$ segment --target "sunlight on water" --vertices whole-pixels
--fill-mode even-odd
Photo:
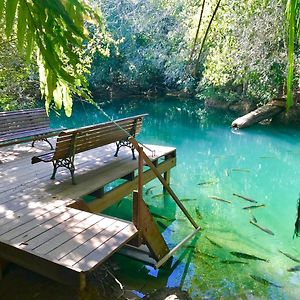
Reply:
[[[231,299],[240,296],[244,299],[262,298],[273,299],[300,299],[300,272],[288,272],[287,269],[300,264],[283,255],[280,250],[300,260],[300,238],[292,239],[296,214],[296,206],[300,190],[299,170],[300,166],[300,138],[299,129],[284,127],[268,127],[259,125],[239,131],[232,131],[229,126],[233,118],[221,112],[206,112],[197,101],[182,101],[167,98],[158,100],[116,100],[103,106],[104,110],[114,118],[149,112],[138,140],[150,144],[170,145],[177,148],[177,166],[172,171],[172,187],[203,230],[187,247],[176,254],[171,270],[156,271],[151,268],[123,257],[116,258],[122,267],[119,273],[122,282],[141,293],[164,286],[179,286],[188,291],[194,299]],[[193,228],[168,196],[160,195],[163,190],[156,180],[145,186],[145,200],[155,214],[165,218],[156,218],[169,246],[173,247],[191,232]],[[52,116],[53,122],[69,127],[75,127],[108,120],[94,108],[86,105],[79,104],[74,107],[74,119],[63,119]],[[241,252],[257,257],[256,260],[233,255],[231,252]],[[126,199],[118,207],[123,211],[127,205],[130,217],[130,200]],[[254,219],[258,225],[275,234],[269,234],[249,222]],[[232,194],[237,194],[258,201],[254,204]],[[248,210],[242,207],[261,204],[266,206]],[[231,202],[227,203],[208,197],[215,196]]]

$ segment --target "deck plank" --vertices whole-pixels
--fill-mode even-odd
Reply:
[[[60,206],[37,217],[21,225],[16,227],[12,227],[10,223],[8,224],[9,230],[6,230],[5,233],[0,233],[0,238],[7,241],[13,239],[13,238],[25,233],[33,228],[41,225],[51,219],[55,217],[59,214],[64,214],[62,213],[67,212],[67,210],[64,206]],[[2,232],[2,228],[1,227],[0,232]]]
[[[29,220],[32,218],[42,213],[40,212],[39,211],[37,215],[37,210],[43,209],[46,213],[50,208],[48,203],[32,202],[28,203],[24,203],[24,206],[22,206],[14,210],[8,210],[2,214],[0,214],[0,226],[4,225],[5,224],[22,218],[23,222],[25,218],[25,220]],[[57,207],[62,205],[65,203],[62,201],[56,201],[50,205],[55,205],[55,207]]]
[[[64,224],[70,219],[74,217],[80,213],[80,211],[74,209],[72,210],[68,210],[62,213],[57,214],[57,215],[52,218],[49,218],[47,221],[37,225],[37,226],[11,239],[10,238],[10,243],[18,245],[18,244],[27,243],[27,241],[36,237],[43,233],[47,232],[52,229],[55,228],[60,225]]]
[[[63,232],[34,249],[35,252],[41,254],[47,254],[52,252],[53,253],[50,257],[55,257],[54,251],[59,254],[59,251],[66,249],[69,250],[64,245],[74,237],[79,234],[85,230],[87,230],[98,222],[102,220],[104,218],[99,218],[99,216],[92,214],[91,215],[91,216],[76,225],[76,226],[69,228]],[[58,250],[56,249],[59,248]]]
[[[123,222],[117,221],[108,227],[104,229],[98,233],[97,232],[92,236],[86,235],[85,239],[81,243],[81,245],[67,255],[63,257],[59,258],[59,261],[64,264],[70,265],[74,265],[78,262],[83,258],[87,256],[97,248],[104,243],[110,239],[119,232],[126,227],[130,225]]]
[[[4,223],[0,228],[0,240],[1,238],[1,234],[3,234],[26,223],[32,221],[37,218],[39,218],[43,216],[50,211],[62,206],[63,206],[61,202],[55,202],[55,203],[42,206],[43,207],[32,208],[32,210],[31,211],[24,209],[25,214],[19,214],[19,211],[15,212],[14,219],[11,219],[11,217],[5,218],[6,222],[2,222]]]
[[[78,268],[84,271],[90,270],[94,268],[98,265],[109,256],[113,254],[119,247],[123,245],[131,238],[137,234],[137,229],[133,224],[129,224],[111,238],[104,243],[103,243],[97,248],[89,254],[72,266]]]
[[[63,223],[48,230],[43,232],[40,234],[30,239],[25,240],[23,244],[23,248],[28,250],[28,249],[32,250],[47,242],[65,231],[66,228],[74,226],[91,216],[91,214],[87,212],[84,211],[80,211],[79,213],[74,216]]]
[[[87,228],[83,230],[79,233],[75,235],[70,239],[66,242],[53,250],[52,251],[47,253],[48,256],[59,260],[65,256],[79,247],[88,240],[91,239],[100,232],[103,233],[105,229],[110,227],[113,223],[118,222],[113,219],[109,218],[103,218],[103,219],[94,224],[92,227]]]

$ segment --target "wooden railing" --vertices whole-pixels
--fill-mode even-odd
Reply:
[[[147,164],[162,184],[164,188],[170,195],[187,218],[194,227],[196,229],[184,239],[176,246],[172,249],[164,252],[164,256],[158,255],[157,256],[158,261],[155,267],[158,268],[168,261],[169,258],[198,232],[201,228],[194,220],[170,186],[165,179],[160,173],[153,163],[143,150],[143,149],[136,140],[132,137],[130,137],[129,140],[134,147],[139,153],[138,162],[138,190],[134,197],[136,202],[134,209],[135,213],[135,219],[134,221],[138,229],[143,232],[143,219],[142,221],[143,214],[141,213],[146,205],[145,204],[143,198],[143,170],[144,162]],[[151,240],[151,237],[148,238]]]

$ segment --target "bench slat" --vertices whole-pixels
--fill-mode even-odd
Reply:
[[[56,134],[64,129],[60,128],[50,128],[50,121],[46,113],[45,109],[30,109],[28,110],[24,110],[5,112],[0,112],[0,146],[6,146],[21,143],[27,141],[35,141],[41,136],[45,138],[56,135]]]

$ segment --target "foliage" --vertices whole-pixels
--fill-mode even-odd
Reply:
[[[40,97],[39,92],[39,85],[37,73],[32,70],[36,70],[36,66],[26,64],[24,57],[20,56],[16,48],[16,41],[14,40],[6,41],[2,38],[2,43],[0,43],[0,111],[7,110],[12,110],[24,108],[29,108],[35,106],[36,102],[36,99]],[[4,36],[4,32],[0,29],[0,38]]]
[[[286,9],[287,11],[287,16],[288,38],[288,64],[287,87],[287,107],[289,108],[293,103],[292,95],[293,93],[293,82],[294,64],[295,46],[295,42],[296,36],[300,41],[300,2],[296,0],[288,0]]]
[[[46,101],[47,110],[53,98],[58,109],[64,106],[67,115],[71,115],[72,101],[72,96],[76,95],[90,100],[88,87],[88,83],[84,75],[88,72],[88,64],[84,57],[84,53],[92,54],[94,50],[88,43],[90,39],[86,26],[93,23],[102,26],[102,20],[97,11],[86,5],[80,0],[65,1],[63,0],[46,0],[42,1],[34,0],[0,0],[0,20],[2,19],[5,24],[5,32],[8,40],[14,34],[16,35],[18,49],[21,53],[25,53],[27,61],[29,61],[34,50],[37,49],[37,61],[39,66],[40,84],[41,91]],[[104,28],[102,27],[98,36],[101,36]]]
[[[184,0],[122,0],[118,1],[106,0],[89,0],[91,6],[87,6],[82,0],[44,0],[0,0],[0,21],[4,22],[5,34],[7,40],[16,38],[17,49],[29,60],[36,48],[40,76],[41,90],[48,108],[53,97],[57,108],[65,107],[67,115],[71,114],[72,96],[76,95],[90,100],[89,85],[93,89],[111,89],[121,86],[127,94],[130,89],[138,94],[174,90],[182,90],[197,93],[201,99],[206,96],[223,100],[240,99],[252,99],[261,102],[283,95],[287,89],[289,102],[292,94],[292,83],[300,78],[298,48],[295,36],[299,36],[299,0],[267,0],[231,1],[209,0],[204,1]],[[103,13],[103,17],[95,10],[90,7],[100,7]],[[93,62],[93,56],[97,49],[100,50]],[[197,76],[192,77],[193,69],[197,69]],[[85,78],[92,66],[88,82]],[[104,22],[110,35],[104,32]],[[287,86],[286,87],[287,67],[289,62]],[[290,38],[286,39],[286,28]]]
[[[198,8],[196,2],[189,0],[182,0],[178,1],[172,0],[150,0],[133,1],[123,0],[119,1],[105,0],[102,1],[96,1],[101,7],[106,24],[108,30],[117,44],[110,48],[110,53],[109,57],[101,58],[97,58],[92,72],[90,80],[93,86],[96,87],[102,84],[111,86],[115,85],[131,87],[140,92],[155,91],[166,88],[173,89],[187,87],[192,77],[186,77],[186,64],[190,51],[189,46],[193,37],[189,34],[194,21],[193,17]]]
[[[261,101],[268,100],[272,97],[281,95],[285,79],[286,53],[284,22],[284,6],[276,1],[264,1],[264,3],[254,0],[245,2],[236,0],[233,0],[221,6],[216,22],[211,31],[208,43],[206,55],[204,59],[204,70],[203,77],[199,86],[199,91],[203,91],[208,87],[226,87],[234,91],[243,98],[247,97]]]

